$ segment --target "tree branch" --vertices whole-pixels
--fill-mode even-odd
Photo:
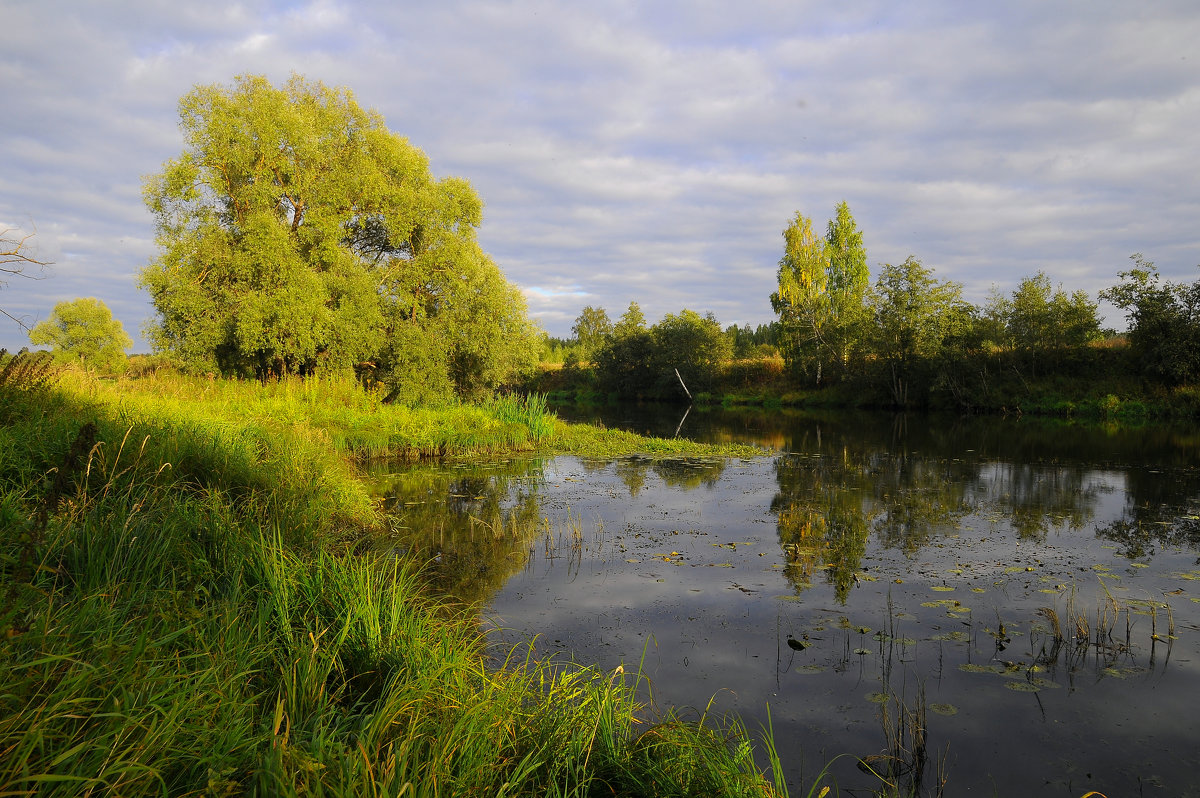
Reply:
[[[8,228],[0,232],[0,274],[12,275],[32,279],[41,279],[25,272],[26,268],[35,266],[42,270],[51,263],[39,260],[28,253],[27,243],[36,233],[36,229],[32,232],[25,234],[18,238],[14,235],[10,236],[12,229]],[[0,307],[0,314],[9,318],[24,330],[28,331],[30,326]],[[0,286],[5,284],[0,281]]]
[[[29,266],[35,266],[43,268],[51,263],[36,259],[28,253],[27,243],[36,233],[37,229],[18,238],[10,237],[11,228],[0,231],[0,272],[32,279],[38,279],[24,273],[24,267]]]

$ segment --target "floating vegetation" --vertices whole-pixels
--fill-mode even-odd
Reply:
[[[1002,665],[994,664],[982,665],[971,663],[964,663],[959,666],[960,671],[971,673],[983,673],[1002,674],[1007,672],[1007,668]]]
[[[1028,678],[1022,681],[1016,680],[1005,682],[1005,688],[1019,692],[1037,692],[1043,689],[1052,689],[1061,687],[1056,682],[1038,677]]]
[[[958,714],[958,709],[955,705],[948,703],[934,703],[929,705],[928,709],[936,714],[944,716],[952,716]]]
[[[950,592],[955,590],[956,588],[952,586],[940,585],[934,585],[936,586],[931,586],[931,590],[938,592]]]
[[[966,642],[970,639],[968,634],[962,631],[953,631],[935,635],[931,637],[932,640],[937,641]]]
[[[1004,684],[1008,689],[1020,692],[1037,692],[1042,688],[1028,681],[1011,681]]]
[[[885,692],[873,692],[866,695],[866,699],[871,703],[882,704],[888,702],[890,698],[889,694]]]

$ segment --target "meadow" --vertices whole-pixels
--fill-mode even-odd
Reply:
[[[679,715],[641,703],[638,672],[603,671],[533,658],[529,648],[514,648],[503,663],[488,657],[473,608],[432,601],[422,586],[421,564],[373,552],[368,542],[388,521],[358,473],[366,459],[468,458],[507,452],[547,450],[597,454],[749,454],[753,447],[720,448],[566,425],[534,397],[416,409],[386,404],[351,381],[307,379],[265,384],[164,376],[104,382],[78,372],[55,374],[35,356],[6,357],[0,369],[0,675],[0,795],[702,795],[769,796],[787,792],[770,774],[774,751],[769,730],[747,730],[734,719]]]

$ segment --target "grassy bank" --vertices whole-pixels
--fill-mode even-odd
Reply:
[[[1011,415],[1031,415],[1135,423],[1155,420],[1200,418],[1200,387],[1193,385],[1169,385],[1146,378],[1124,344],[1109,342],[1047,355],[1037,369],[1012,352],[998,352],[955,363],[924,363],[916,372],[907,409]],[[667,395],[645,399],[705,406],[751,406],[820,409],[898,409],[884,375],[867,368],[855,373],[827,375],[821,387],[787,371],[781,358],[728,361],[715,371],[709,390],[696,392],[690,399],[680,389]],[[559,403],[603,404],[621,399],[599,382],[594,370],[585,365],[571,369],[546,369],[528,386]]]
[[[771,795],[774,791],[754,761],[749,735],[736,724],[653,715],[637,701],[638,676],[535,663],[516,651],[503,668],[489,666],[471,613],[427,602],[411,565],[352,553],[381,518],[354,471],[354,457],[476,453],[561,445],[582,452],[637,449],[623,434],[570,431],[526,401],[425,410],[386,407],[342,383],[314,381],[267,386],[171,378],[103,384],[67,374],[54,386],[6,371],[0,378],[0,625],[0,794],[391,795]]]

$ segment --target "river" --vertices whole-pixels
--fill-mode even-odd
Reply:
[[[398,545],[431,562],[436,584],[454,599],[476,603],[497,655],[531,641],[539,653],[608,670],[642,668],[647,698],[692,717],[735,713],[755,735],[770,722],[794,794],[802,795],[826,766],[845,794],[871,794],[890,782],[912,794],[983,795],[1200,795],[1200,429],[1084,426],[1036,419],[772,411],[613,407],[590,410],[558,409],[562,417],[660,435],[759,443],[774,453],[754,460],[517,458],[467,465],[425,465],[378,477],[396,517]]]

